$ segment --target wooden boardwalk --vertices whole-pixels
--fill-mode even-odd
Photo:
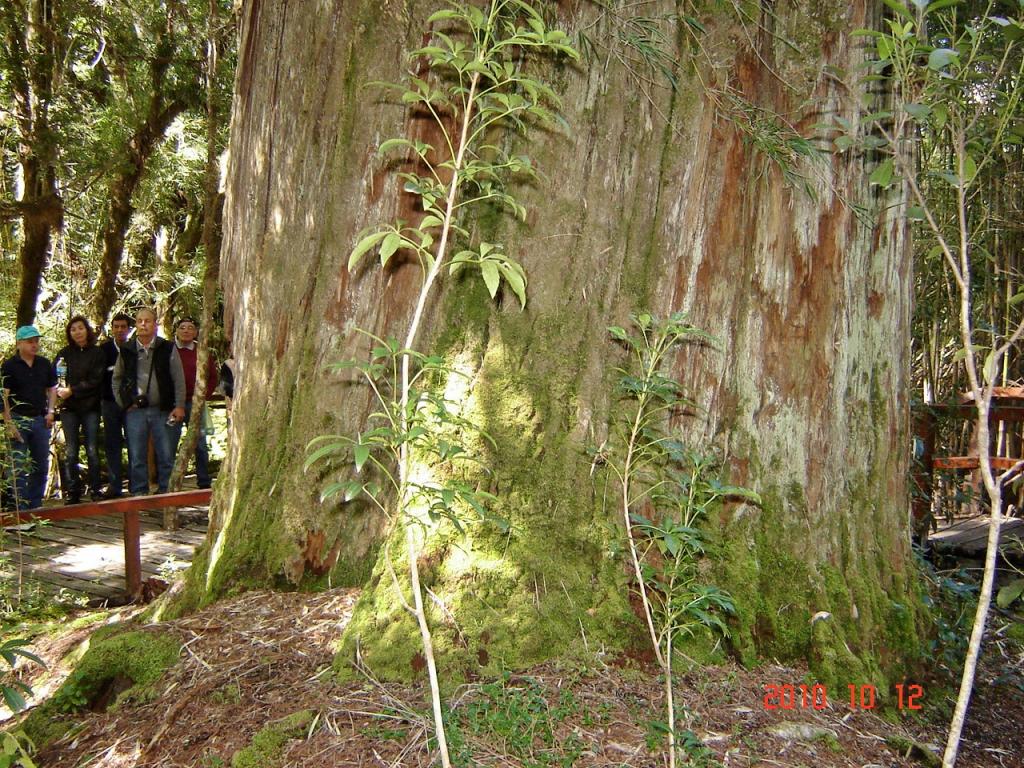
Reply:
[[[3,549],[7,556],[4,579],[16,580],[19,567],[24,579],[37,582],[45,593],[57,594],[62,589],[85,595],[95,601],[123,601],[125,593],[124,529],[121,513],[78,519],[29,524],[23,532],[14,527],[4,529]],[[204,540],[208,523],[206,507],[183,507],[180,511],[180,527],[175,531],[163,530],[163,511],[155,510],[140,513],[140,543],[143,579],[161,575],[161,570],[182,569],[190,563],[196,547]]]
[[[989,518],[985,516],[957,519],[950,525],[929,536],[929,543],[939,549],[969,557],[984,557],[989,529]],[[1017,543],[1018,539],[1024,542],[1024,518],[1010,518],[1004,520],[1000,528],[1000,554],[1020,557],[1021,550]]]

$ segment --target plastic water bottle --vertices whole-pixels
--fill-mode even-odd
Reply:
[[[58,383],[60,387],[66,386],[67,365],[64,358],[59,358],[56,364],[56,374],[58,379]]]

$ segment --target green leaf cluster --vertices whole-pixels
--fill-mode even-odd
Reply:
[[[693,634],[700,626],[727,636],[728,628],[723,617],[735,611],[731,596],[712,585],[705,584],[698,563],[705,554],[705,539],[700,526],[714,506],[728,499],[760,504],[759,495],[747,489],[720,482],[717,462],[680,439],[671,423],[696,409],[670,372],[674,353],[681,345],[714,345],[716,339],[690,324],[682,312],[661,320],[645,312],[632,316],[632,330],[617,325],[608,329],[612,338],[629,351],[630,365],[618,368],[620,405],[610,441],[595,453],[595,464],[606,464],[622,483],[625,505],[646,591],[654,612],[659,642],[667,654],[676,638]]]
[[[28,649],[30,641],[24,638],[11,638],[0,644],[0,658],[12,673],[19,658],[23,658],[45,668],[45,663],[36,655]],[[18,712],[26,707],[25,696],[32,693],[31,688],[20,680],[8,674],[0,685],[0,691],[7,706],[12,712]]]
[[[35,768],[36,764],[31,758],[31,753],[35,750],[31,739],[20,729],[5,731],[2,735],[2,744],[0,744],[0,768],[9,768],[13,766],[21,766],[21,768]]]
[[[964,144],[960,152],[928,153],[926,172],[954,187],[975,183],[980,169],[992,161],[1005,142],[1020,143],[1024,130],[1019,113],[1021,65],[1019,52],[1015,52],[1024,36],[1024,9],[1018,9],[1015,17],[996,14],[995,5],[977,6],[963,0],[916,1],[884,0],[893,15],[882,29],[860,29],[855,34],[872,40],[874,56],[866,62],[860,75],[861,85],[882,81],[896,97],[894,104],[861,115],[859,126],[841,118],[834,122],[840,133],[832,140],[836,149],[882,150],[883,158],[871,174],[870,183],[885,188],[901,181],[901,170],[894,162],[902,152],[898,143],[932,138],[960,134]]]
[[[1004,610],[1008,608],[1016,602],[1021,600],[1022,595],[1024,595],[1024,578],[1019,578],[1000,588],[997,595],[997,605]]]

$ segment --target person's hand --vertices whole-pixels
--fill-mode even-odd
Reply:
[[[45,421],[47,428],[52,428],[55,420],[55,415],[53,411],[49,411],[45,417]]]
[[[73,393],[71,387],[59,387],[56,392],[58,397],[62,399],[66,399],[70,397]]]
[[[185,414],[185,410],[183,407],[173,408],[170,415],[172,419],[176,422],[181,423],[184,419]]]
[[[20,432],[14,422],[12,421],[6,423],[6,428],[8,436],[16,442],[24,442]]]

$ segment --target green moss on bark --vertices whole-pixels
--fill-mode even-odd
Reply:
[[[762,491],[763,508],[729,519],[717,533],[716,549],[723,587],[732,593],[738,609],[733,621],[732,647],[745,664],[755,664],[760,657],[807,660],[816,681],[842,689],[848,684],[874,684],[883,697],[891,685],[913,671],[921,659],[926,615],[919,595],[917,572],[911,565],[906,572],[894,572],[891,566],[846,547],[839,557],[844,565],[814,564],[793,549],[793,542],[800,540],[790,528],[805,517],[792,509],[803,502],[793,485],[786,492]],[[864,513],[861,505],[866,503],[863,486],[848,502],[851,516]],[[849,544],[849,535],[840,539]]]
[[[149,630],[127,631],[120,627],[105,627],[96,631],[73,652],[78,655],[74,670],[48,701],[31,712],[24,724],[25,731],[40,749],[73,726],[73,721],[61,716],[102,704],[104,709],[117,706],[129,700],[140,701],[154,695],[153,687],[167,669],[177,662],[182,647],[176,637]]]

